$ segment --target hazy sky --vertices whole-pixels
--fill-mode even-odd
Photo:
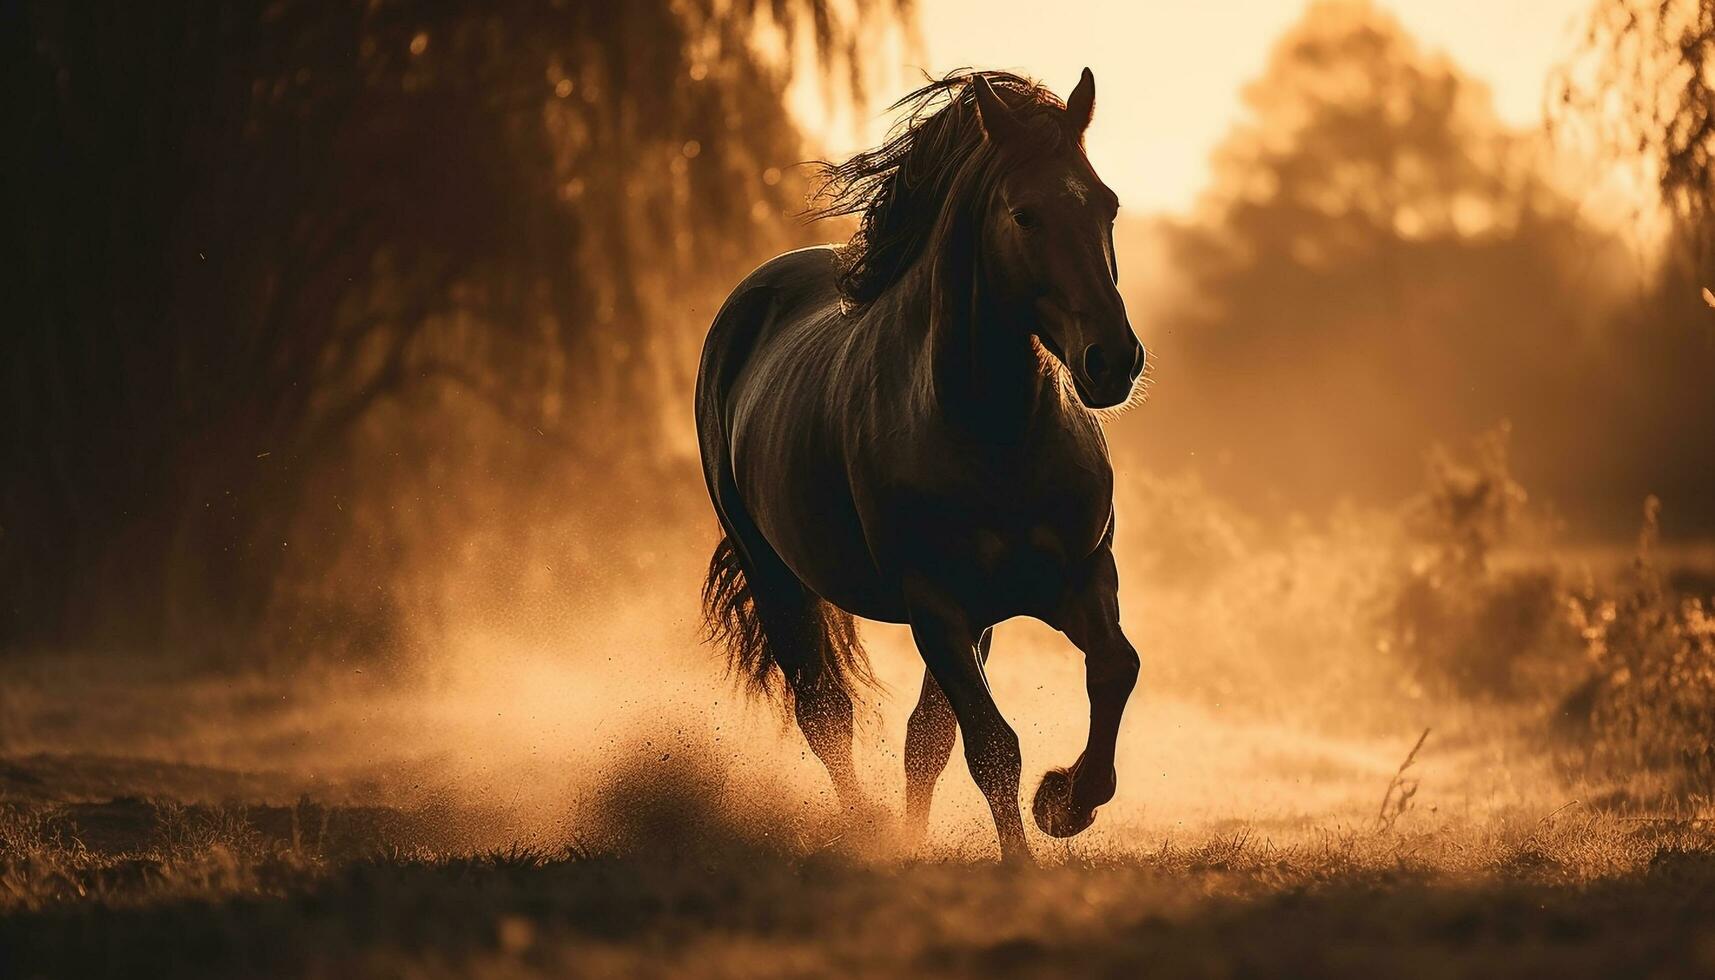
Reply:
[[[1242,112],[1238,90],[1262,71],[1273,41],[1304,11],[1304,0],[1146,0],[1139,2],[1078,0],[916,0],[927,58],[908,58],[901,64],[939,73],[962,66],[1014,69],[1042,79],[1064,97],[1087,64],[1097,77],[1098,110],[1087,142],[1092,162],[1132,211],[1186,210],[1206,181],[1208,155]],[[1445,51],[1463,69],[1490,85],[1500,117],[1518,126],[1539,124],[1545,75],[1569,46],[1577,19],[1593,0],[1390,0],[1375,5],[1396,15],[1427,49]],[[832,125],[824,137],[835,153],[855,148],[850,126]],[[871,139],[880,132],[872,127],[862,138]]]

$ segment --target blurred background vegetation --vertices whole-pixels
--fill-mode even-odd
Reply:
[[[93,646],[225,662],[350,646],[376,652],[403,641],[402,622],[427,633],[444,604],[487,597],[445,594],[451,569],[480,567],[481,589],[503,596],[532,574],[565,591],[626,582],[648,557],[628,537],[682,521],[680,490],[692,485],[685,403],[700,330],[734,279],[761,258],[807,239],[793,219],[804,190],[791,165],[809,155],[782,103],[796,48],[808,47],[830,81],[857,86],[856,47],[893,7],[841,17],[828,0],[461,4],[391,0],[275,2],[23,4],[9,18],[7,63],[16,139],[6,158],[15,280],[3,353],[7,437],[0,458],[0,645],[9,650]]]
[[[539,619],[665,588],[691,593],[711,535],[687,408],[702,331],[731,284],[766,256],[847,230],[799,222],[813,146],[787,104],[795,76],[873,112],[906,82],[873,75],[864,53],[882,37],[910,36],[911,5],[887,0],[638,0],[632,3],[238,2],[16,4],[4,37],[13,138],[4,158],[12,302],[0,338],[5,437],[0,456],[0,650],[11,659],[70,650],[196,668],[287,670],[310,661],[412,667],[455,621]],[[1555,716],[1641,734],[1625,750],[1659,760],[1697,751],[1715,696],[1689,695],[1670,720],[1632,710],[1664,690],[1713,690],[1706,578],[1675,576],[1647,562],[1625,582],[1595,584],[1566,570],[1553,548],[1632,546],[1647,497],[1650,547],[1694,544],[1715,534],[1715,312],[1705,298],[1715,252],[1715,3],[1598,0],[1548,91],[1552,127],[1522,132],[1498,122],[1484,86],[1369,3],[1312,4],[1259,71],[1194,213],[1122,221],[1122,286],[1158,367],[1152,403],[1110,429],[1122,476],[1121,529],[1134,607],[1186,628],[1204,693],[1234,699],[1237,685],[1440,691],[1481,698],[1533,698]],[[1597,216],[1571,159],[1656,190],[1629,221]],[[1194,669],[1169,657],[1158,676]]]
[[[1198,215],[1145,231],[1165,243],[1149,286],[1134,295],[1162,378],[1141,435],[1144,465],[1198,467],[1214,487],[1275,514],[1318,513],[1342,497],[1367,503],[1402,498],[1421,478],[1424,451],[1508,422],[1514,434],[1513,466],[1530,491],[1554,501],[1580,539],[1610,541],[1630,533],[1642,497],[1659,494],[1679,535],[1715,533],[1715,375],[1715,316],[1699,295],[1710,278],[1709,70],[1696,61],[1701,94],[1685,92],[1679,113],[1646,122],[1634,107],[1575,108],[1627,88],[1612,81],[1639,58],[1704,59],[1710,44],[1708,2],[1694,24],[1610,26],[1635,4],[1603,3],[1592,9],[1596,68],[1558,79],[1559,133],[1511,131],[1496,121],[1485,86],[1415,43],[1392,17],[1366,5],[1315,5],[1283,39],[1244,97],[1250,114],[1221,147]],[[1622,163],[1658,178],[1674,224],[1666,245],[1628,235],[1593,212],[1591,187],[1573,183],[1563,160],[1582,156],[1587,164]],[[1640,248],[1659,247],[1675,260],[1640,270]],[[1621,120],[1671,144],[1637,143],[1636,131],[1615,132]],[[1660,90],[1652,79],[1632,97],[1649,106]],[[1700,41],[1681,47],[1680,30],[1701,30]],[[1589,140],[1591,124],[1608,127],[1605,143]],[[1606,34],[1629,31],[1626,45]]]

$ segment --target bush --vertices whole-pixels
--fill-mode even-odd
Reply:
[[[1416,546],[1385,609],[1383,627],[1388,647],[1394,649],[1428,686],[1464,696],[1515,698],[1531,693],[1526,677],[1533,665],[1574,660],[1578,638],[1566,614],[1568,604],[1559,573],[1547,565],[1497,571],[1493,561],[1495,552],[1524,538],[1546,534],[1545,522],[1526,511],[1528,495],[1511,475],[1505,425],[1479,438],[1469,460],[1463,461],[1439,446],[1430,454],[1428,487],[1407,507],[1406,522]]]
[[[1659,501],[1648,499],[1630,588],[1616,600],[1588,594],[1574,603],[1592,676],[1561,704],[1569,731],[1583,743],[1577,759],[1589,774],[1652,782],[1659,793],[1684,801],[1715,794],[1715,618],[1701,597],[1676,597],[1665,587],[1653,556],[1659,533]]]

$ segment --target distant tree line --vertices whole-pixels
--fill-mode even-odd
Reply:
[[[1649,273],[1628,242],[1590,210],[1581,188],[1557,172],[1546,133],[1511,131],[1496,120],[1485,91],[1444,58],[1421,50],[1392,17],[1366,5],[1318,4],[1278,42],[1267,69],[1244,93],[1250,112],[1215,156],[1214,182],[1193,219],[1167,227],[1164,269],[1180,296],[1148,330],[1157,349],[1161,382],[1133,440],[1148,464],[1197,468],[1211,485],[1275,513],[1319,514],[1335,501],[1380,502],[1405,498],[1421,478],[1424,453],[1437,442],[1457,446],[1505,422],[1512,426],[1514,464],[1524,486],[1559,503],[1580,535],[1627,533],[1646,494],[1664,499],[1668,525],[1681,533],[1715,534],[1715,313],[1703,305],[1697,280],[1710,266],[1689,242],[1710,229],[1709,100],[1692,92],[1709,84],[1709,69],[1671,75],[1686,88],[1676,116],[1634,118],[1632,133],[1654,134],[1664,197],[1686,232],[1668,246],[1676,259]],[[1707,39],[1670,52],[1700,66],[1708,55]],[[1594,14],[1605,25],[1623,3],[1604,3]],[[1622,160],[1639,160],[1636,141]]]

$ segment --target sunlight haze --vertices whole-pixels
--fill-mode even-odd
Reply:
[[[937,75],[961,67],[1006,68],[1039,78],[1064,96],[1084,66],[1092,67],[1098,82],[1098,109],[1087,143],[1092,162],[1133,213],[1186,211],[1206,184],[1208,155],[1241,115],[1240,89],[1259,75],[1278,36],[1300,18],[1307,4],[1280,0],[1236,0],[1215,4],[1066,2],[1045,6],[1026,0],[920,0],[917,17],[924,50],[921,56],[900,55],[898,79],[888,79],[884,66],[873,66],[881,80],[870,125],[854,138],[848,119],[829,124],[818,100],[799,98],[799,110],[836,156],[875,141],[886,127],[886,115],[878,110],[915,78],[918,67]],[[1499,116],[1513,126],[1539,125],[1545,78],[1569,46],[1576,17],[1589,6],[1585,0],[1398,0],[1376,5],[1394,14],[1425,48],[1445,53],[1463,70],[1491,86]]]
[[[1715,0],[222,0],[216,3],[26,0],[10,5],[8,223],[15,244],[0,357],[0,977],[563,977],[1038,976],[1715,978],[1715,137]]]

